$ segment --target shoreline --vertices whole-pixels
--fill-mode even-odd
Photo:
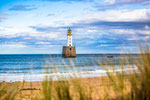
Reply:
[[[107,72],[113,73],[111,72],[119,73],[123,71],[120,69],[116,69],[115,71],[113,70],[107,70],[109,71],[101,70],[94,71],[78,72],[63,73],[59,73],[45,74],[33,74],[23,75],[9,74],[11,75],[7,74],[3,74],[3,76],[1,73],[0,78],[1,76],[0,81],[0,82],[4,82],[2,81],[9,82],[19,82],[17,81],[21,82],[25,81],[26,82],[40,82],[44,80],[46,76],[50,77],[54,80],[52,81],[57,81],[61,78],[60,77],[63,79],[69,79],[73,77],[82,78],[89,78],[100,77],[107,76]],[[126,74],[130,73],[131,75],[132,71],[137,71],[139,70],[135,67],[136,68],[128,68],[124,69],[124,71]]]

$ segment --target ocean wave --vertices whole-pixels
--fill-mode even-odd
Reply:
[[[121,73],[122,71],[126,73],[127,74],[131,73],[133,71],[139,72],[138,71],[137,67],[133,66],[134,67],[127,67],[122,70],[123,69],[117,69],[115,70],[111,69],[107,71],[106,70],[102,70],[88,71],[72,72],[59,73],[61,72],[54,73],[40,74],[23,74],[25,75],[19,74],[21,75],[17,74],[0,74],[0,82],[5,81],[9,82],[22,81],[43,81],[46,76],[47,76],[51,77],[54,81],[57,80],[59,80],[61,76],[62,77],[66,78],[77,77],[96,77],[103,76],[107,76],[107,72]]]

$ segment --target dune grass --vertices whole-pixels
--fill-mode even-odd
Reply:
[[[109,72],[109,68],[105,70],[108,70],[107,75],[106,77],[100,77],[99,80],[94,83],[95,81],[82,78],[73,77],[69,78],[66,78],[62,76],[58,76],[59,81],[55,81],[51,78],[53,77],[46,76],[42,83],[42,89],[40,90],[40,94],[34,94],[31,90],[30,94],[35,96],[31,99],[33,100],[113,100],[150,100],[150,51],[148,46],[147,45],[143,47],[141,47],[140,61],[135,60],[134,62],[137,67],[138,67],[138,71],[131,71],[130,73],[126,74],[124,71],[124,66],[128,66],[121,63],[120,64],[121,69],[122,67],[122,72]],[[17,95],[21,92],[19,90],[24,88],[24,83],[19,86],[20,88],[18,91],[18,84],[11,84],[3,82],[1,82],[0,85],[0,100],[14,100],[17,98],[23,99],[24,98],[19,95]],[[127,60],[123,59],[120,60],[126,60],[123,62],[128,62]],[[29,87],[32,88],[32,82]],[[112,67],[116,65],[111,64]],[[132,66],[128,64],[129,68],[130,67]]]
[[[15,98],[19,91],[18,88],[18,84],[16,83],[17,84],[12,84],[4,82],[1,82],[0,85],[0,100],[15,100]]]

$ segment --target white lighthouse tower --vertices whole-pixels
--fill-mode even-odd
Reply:
[[[63,48],[62,57],[67,58],[75,58],[76,56],[76,47],[74,46],[72,46],[72,33],[70,28],[68,29],[67,38],[67,46],[63,46]]]
[[[67,46],[72,46],[72,33],[70,28],[68,29],[67,40]]]

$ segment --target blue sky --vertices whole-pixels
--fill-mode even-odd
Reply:
[[[62,46],[67,44],[67,29],[71,26],[73,37],[73,45],[75,45],[77,49],[77,53],[138,53],[138,43],[147,40],[150,44],[150,0],[0,0],[0,54],[62,54]]]

